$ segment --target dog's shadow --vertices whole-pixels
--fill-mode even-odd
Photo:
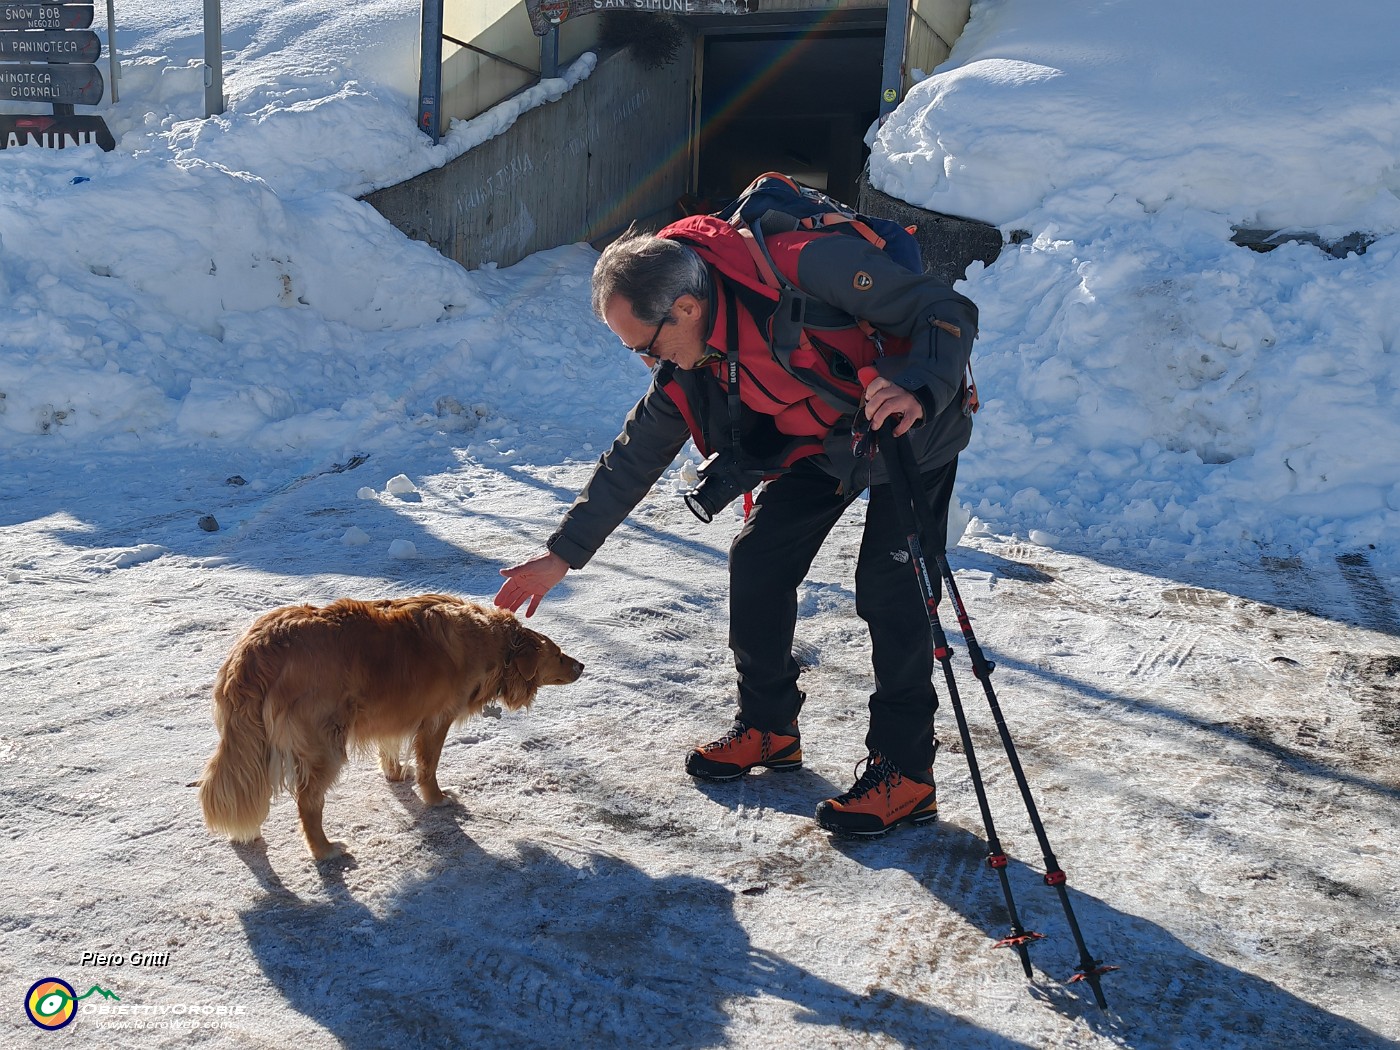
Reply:
[[[241,854],[268,893],[240,916],[253,957],[288,1003],[352,1049],[403,1046],[502,1048],[623,1045],[639,1041],[670,1048],[725,1046],[733,1002],[778,999],[791,1004],[789,1014],[800,1023],[884,1034],[902,1046],[919,1044],[934,1030],[959,1043],[986,1044],[990,1033],[935,1006],[876,989],[857,994],[754,946],[735,915],[736,893],[717,883],[690,875],[654,876],[607,852],[482,824],[485,848],[466,832],[473,818],[462,804],[424,807],[407,785],[395,785],[407,810],[425,832],[411,872],[386,873],[387,896],[362,901],[365,861],[355,891],[347,890],[338,860],[316,865],[329,899],[308,903],[286,889],[261,851],[245,846]]]

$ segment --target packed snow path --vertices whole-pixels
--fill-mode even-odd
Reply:
[[[815,803],[849,786],[865,729],[868,653],[850,588],[860,504],[834,534],[801,594],[805,769],[704,786],[681,772],[683,752],[725,727],[731,696],[722,568],[733,520],[701,527],[669,492],[653,495],[585,572],[570,576],[531,622],[589,665],[580,683],[542,693],[533,711],[465,723],[450,735],[439,774],[454,803],[431,811],[367,759],[352,764],[325,810],[329,833],[350,843],[351,858],[317,867],[304,851],[289,798],[275,802],[262,843],[238,848],[207,835],[192,786],[214,744],[208,691],[223,654],[257,613],[284,602],[444,590],[488,600],[501,567],[532,551],[589,466],[536,469],[442,451],[413,474],[416,492],[356,497],[400,472],[393,462],[314,470],[254,488],[224,485],[231,468],[190,459],[106,475],[98,458],[76,498],[62,474],[20,469],[7,479],[1,550],[6,701],[0,721],[4,806],[0,964],[13,1001],[43,975],[109,988],[121,1001],[84,1000],[70,1035],[84,1045],[603,1047],[643,1039],[655,1046],[1384,1047],[1397,1035],[1397,620],[1364,558],[1310,567],[1113,564],[989,536],[969,537],[950,554],[1088,944],[1107,964],[1105,1013],[1075,984],[1076,953],[956,631],[945,609],[975,740],[1024,923],[1042,933],[1028,984],[1013,953],[991,946],[1009,931],[949,706],[940,711],[942,820],[871,842],[837,842],[812,825]],[[15,1008],[7,1022],[26,1045],[47,1045]],[[124,966],[79,966],[82,952],[126,954]],[[415,543],[417,559],[388,558],[389,538]],[[135,953],[169,953],[165,966],[134,966]],[[133,1026],[200,1020],[195,1032]],[[225,527],[209,534],[195,524],[211,510]],[[374,544],[341,543],[353,525]]]

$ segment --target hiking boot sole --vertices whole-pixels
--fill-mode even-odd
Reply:
[[[820,813],[815,817],[818,826],[838,837],[864,839],[880,838],[900,827],[921,825],[938,820],[938,809],[918,814],[912,814],[879,828],[866,830],[833,825],[824,822]]]
[[[695,778],[715,782],[724,782],[739,778],[756,769],[762,768],[779,772],[796,770],[802,768],[802,759],[782,760],[771,762],[761,762],[747,767],[712,770],[697,768],[698,764],[692,760],[702,757],[695,753],[687,757],[685,772]]]

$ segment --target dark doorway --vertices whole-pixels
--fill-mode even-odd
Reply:
[[[697,192],[701,198],[720,206],[738,194],[755,176],[769,170],[782,171],[837,198],[853,202],[857,182],[868,152],[862,140],[878,116],[884,42],[884,10],[788,14],[781,22],[758,25],[754,16],[726,19],[703,28],[699,92]]]

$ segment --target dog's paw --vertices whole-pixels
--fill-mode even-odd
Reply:
[[[435,785],[427,786],[419,785],[420,796],[427,807],[436,807],[446,805],[455,801],[453,796],[443,791]]]
[[[389,758],[381,757],[380,763],[381,769],[387,780],[391,782],[400,782],[410,779],[411,769],[396,758]]]
[[[328,840],[325,846],[312,849],[312,855],[317,862],[323,862],[347,856],[347,848],[346,843],[339,841],[332,841]]]

